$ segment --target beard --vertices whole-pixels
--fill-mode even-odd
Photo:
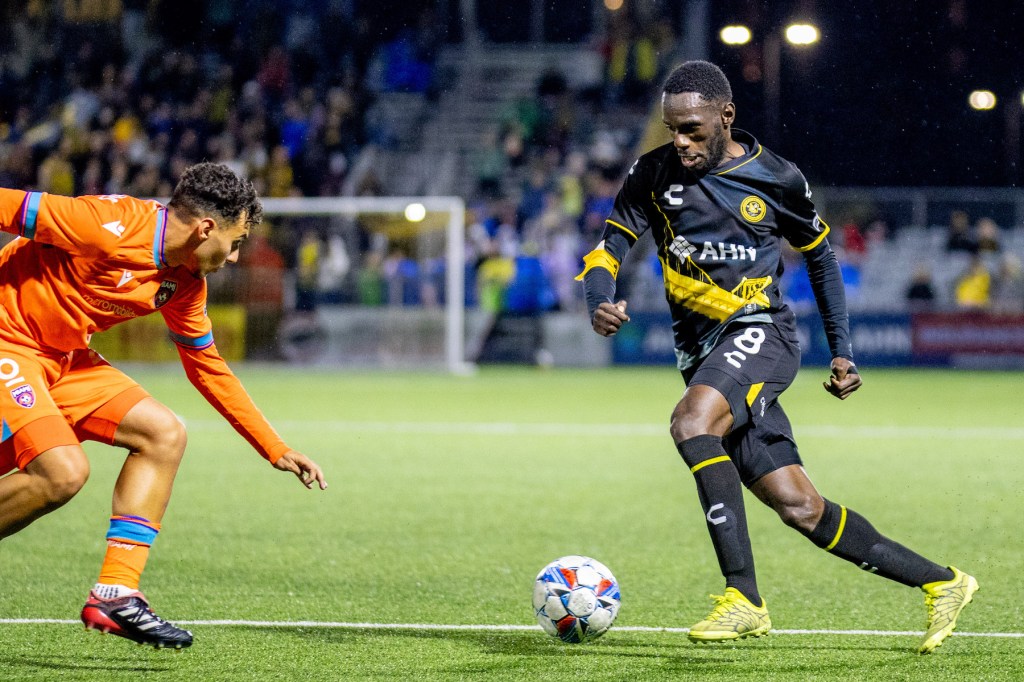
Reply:
[[[723,127],[720,121],[718,121],[713,136],[709,139],[708,144],[707,167],[706,171],[716,168],[723,160],[726,152],[727,142]]]
[[[727,140],[725,135],[724,128],[720,121],[716,121],[714,130],[707,143],[707,152],[705,156],[704,163],[691,169],[683,169],[695,179],[699,179],[721,164],[725,156],[727,145]]]

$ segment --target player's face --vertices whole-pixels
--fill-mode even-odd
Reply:
[[[696,93],[663,93],[662,103],[664,124],[672,134],[672,140],[683,167],[698,176],[702,176],[722,162],[729,141],[725,127],[730,125],[735,115],[735,109],[732,103],[723,105],[710,103]]]
[[[195,261],[192,269],[199,277],[204,277],[220,269],[229,263],[235,263],[238,259],[240,246],[249,237],[249,229],[246,219],[247,215],[243,214],[235,223],[221,222],[210,230],[207,237],[196,250],[194,254]]]

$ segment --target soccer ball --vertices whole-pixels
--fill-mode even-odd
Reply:
[[[608,568],[600,562],[586,556],[570,555],[558,559],[545,566],[537,576],[534,587],[532,603],[538,621],[546,633],[569,643],[577,643],[595,639],[605,633],[612,625],[617,615],[620,602],[620,592],[618,582]]]

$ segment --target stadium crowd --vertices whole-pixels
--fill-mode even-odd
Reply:
[[[221,161],[252,180],[263,197],[388,193],[387,178],[371,177],[357,186],[347,183],[356,158],[367,145],[393,145],[393,133],[366,116],[377,94],[390,91],[415,92],[428,99],[436,97],[435,59],[443,37],[428,8],[410,28],[390,27],[351,14],[351,3],[272,0],[235,1],[106,0],[53,3],[27,0],[2,5],[11,38],[0,47],[0,186],[66,194],[122,194],[165,198],[186,166],[201,160]],[[636,153],[651,98],[673,56],[673,28],[656,17],[619,13],[592,47],[603,56],[604,80],[600,87],[572,89],[561,71],[551,70],[538,81],[535,96],[512,101],[471,160],[473,186],[465,189],[468,202],[467,302],[495,312],[522,314],[582,307],[580,287],[573,281],[583,254],[603,229],[622,176]],[[414,250],[357,227],[347,232],[294,220],[276,222],[243,259],[244,273],[235,278],[230,293],[249,305],[309,311],[322,301],[433,306],[443,301],[443,262],[416,258]],[[1020,255],[999,246],[1000,227],[982,216],[972,225],[961,211],[951,218],[949,250],[969,254],[948,298],[931,276],[932,263],[920,263],[905,296],[913,310],[946,305],[1014,311],[1024,309]],[[894,237],[882,219],[863,225],[844,217],[832,235],[853,300],[862,287],[862,269],[874,250]],[[661,305],[660,265],[650,251],[635,253],[622,286],[640,307]],[[791,259],[786,286],[796,306],[811,299],[799,259]],[[286,277],[287,287],[243,286],[256,278]]]

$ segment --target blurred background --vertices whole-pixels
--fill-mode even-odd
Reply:
[[[732,82],[740,126],[803,169],[842,265],[853,319],[855,353],[864,365],[937,365],[982,368],[1024,367],[1024,194],[1021,190],[1022,9],[1010,1],[852,2],[701,0],[426,0],[415,3],[398,0],[5,0],[0,6],[7,37],[0,46],[0,185],[63,194],[124,194],[165,199],[185,166],[203,160],[224,162],[254,182],[267,204],[267,220],[243,251],[239,265],[209,278],[218,346],[229,358],[322,365],[437,366],[495,362],[568,366],[673,362],[671,333],[657,262],[649,243],[636,246],[619,278],[634,320],[611,342],[591,333],[575,274],[598,239],[624,173],[639,154],[668,141],[656,102],[667,71],[685,59],[704,58],[721,65]],[[828,364],[829,357],[801,260],[789,253],[783,287],[799,318],[805,363]],[[161,321],[142,319],[98,337],[93,345],[113,359],[172,359]]]

